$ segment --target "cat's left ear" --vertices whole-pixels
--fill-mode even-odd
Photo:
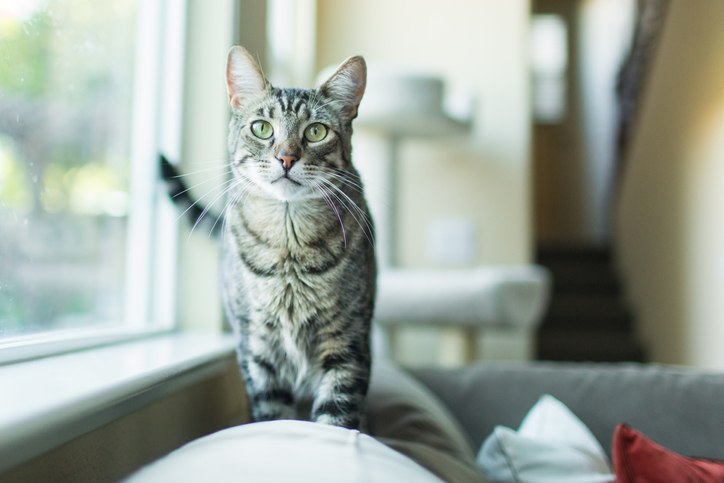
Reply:
[[[231,108],[238,109],[245,100],[256,97],[262,94],[267,87],[267,82],[263,75],[261,70],[255,60],[247,50],[240,46],[233,46],[228,53],[226,79]]]
[[[331,77],[319,87],[320,92],[326,97],[336,100],[341,101],[350,120],[356,118],[358,113],[358,107],[365,91],[366,83],[366,64],[362,56],[354,56],[344,61]]]

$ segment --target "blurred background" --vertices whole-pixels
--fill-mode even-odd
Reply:
[[[363,54],[369,65],[371,90],[376,74],[393,70],[439,79],[443,94],[439,114],[454,128],[401,134],[366,117],[364,99],[354,137],[355,161],[366,180],[367,195],[379,225],[391,226],[385,257],[392,266],[414,269],[443,269],[542,264],[554,275],[549,307],[533,340],[522,342],[495,328],[482,335],[474,359],[640,360],[724,369],[724,119],[724,4],[711,0],[694,3],[674,0],[451,0],[444,2],[401,0],[144,0],[35,0],[22,2],[0,1],[0,336],[7,339],[82,327],[140,327],[221,328],[223,323],[217,286],[218,242],[176,220],[155,179],[158,151],[179,162],[196,198],[212,201],[225,172],[228,105],[224,75],[228,47],[240,43],[256,56],[273,84],[313,87],[318,72],[352,55]],[[466,335],[450,328],[407,327],[394,336],[398,359],[407,364],[458,363]],[[383,159],[396,166],[392,184],[376,164]]]

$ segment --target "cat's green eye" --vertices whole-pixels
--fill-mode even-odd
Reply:
[[[327,133],[326,127],[322,124],[318,123],[314,123],[309,126],[305,129],[304,136],[308,141],[313,142],[317,142],[322,140],[326,137]]]
[[[272,136],[273,132],[272,125],[265,121],[257,121],[251,124],[251,129],[252,133],[257,137],[264,140],[268,139]]]

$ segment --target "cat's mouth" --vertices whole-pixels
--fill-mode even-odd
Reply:
[[[284,180],[291,181],[289,182],[296,184],[294,185],[303,186],[298,182],[290,177],[289,177],[287,173],[286,173],[271,182],[270,184],[273,184]]]

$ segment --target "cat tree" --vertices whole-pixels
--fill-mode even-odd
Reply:
[[[532,339],[548,301],[550,281],[546,270],[536,266],[494,267],[485,266],[468,269],[444,270],[418,270],[398,268],[396,263],[398,200],[395,192],[399,189],[398,176],[400,143],[407,138],[440,138],[468,133],[472,123],[472,116],[465,120],[454,119],[443,109],[443,80],[436,76],[370,67],[365,95],[355,127],[355,164],[363,177],[376,228],[376,251],[380,269],[375,319],[388,335],[379,342],[378,351],[389,351],[390,335],[396,327],[405,324],[435,324],[463,329],[464,333],[461,363],[481,357],[478,341],[481,329],[495,327],[509,332],[520,339],[518,354],[510,354],[514,359],[527,359],[532,357]]]

